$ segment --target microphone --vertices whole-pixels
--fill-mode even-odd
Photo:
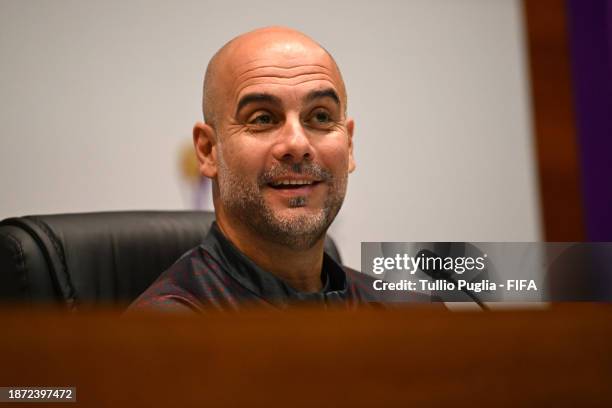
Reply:
[[[452,272],[448,271],[443,268],[437,268],[432,270],[428,269],[424,269],[420,264],[419,269],[434,280],[443,279],[454,284],[458,289],[459,287],[458,283],[452,274]],[[482,310],[487,311],[491,310],[472,292],[465,287],[462,287],[461,290],[473,300],[477,304],[481,307]],[[425,249],[420,251],[417,255],[417,257],[432,258],[442,258],[430,250]]]

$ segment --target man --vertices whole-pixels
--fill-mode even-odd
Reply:
[[[208,65],[204,82],[203,112],[205,121],[196,123],[193,130],[193,139],[202,174],[212,180],[216,220],[203,244],[183,256],[134,302],[132,308],[155,307],[200,311],[208,308],[235,309],[247,303],[280,307],[300,302],[341,303],[352,305],[377,300],[371,277],[340,266],[324,252],[325,233],[340,209],[347,189],[348,174],[354,170],[353,143],[354,121],[346,116],[347,96],[342,76],[332,56],[318,44],[303,34],[287,28],[269,27],[246,33],[230,41],[217,52]]]

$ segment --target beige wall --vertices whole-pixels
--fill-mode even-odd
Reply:
[[[305,31],[331,50],[342,68],[349,91],[349,113],[356,118],[355,150],[358,166],[350,181],[347,200],[332,231],[349,266],[360,267],[360,241],[497,240],[539,240],[540,226],[533,158],[522,16],[519,1],[462,0],[373,2],[285,1],[250,2],[160,1],[0,1],[0,121],[1,125],[0,172],[0,218],[36,213],[139,209],[186,209],[192,204],[179,176],[177,158],[180,147],[189,140],[192,124],[200,118],[201,77],[208,59],[221,44],[238,33],[264,25],[283,24]]]

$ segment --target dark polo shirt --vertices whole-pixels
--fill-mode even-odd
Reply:
[[[132,303],[129,310],[144,309],[185,310],[200,312],[208,309],[227,310],[237,310],[247,305],[266,306],[276,308],[285,308],[293,304],[312,303],[324,306],[337,304],[353,307],[362,304],[378,304],[397,299],[397,294],[374,290],[373,286],[374,278],[340,265],[328,255],[324,254],[321,277],[323,285],[322,291],[314,293],[304,293],[296,290],[271,273],[264,270],[236,248],[223,234],[214,222],[209,233],[202,244],[186,253],[157,279],[151,286]],[[410,294],[410,298],[400,299],[406,301],[429,302],[429,295]]]

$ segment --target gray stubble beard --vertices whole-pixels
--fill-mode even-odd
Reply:
[[[242,179],[231,171],[219,155],[218,160],[218,179],[220,200],[227,214],[233,217],[266,240],[296,250],[303,250],[311,248],[322,238],[340,210],[346,193],[348,174],[344,174],[339,178],[334,177],[327,171],[314,164],[308,163],[304,165],[277,165],[259,177],[255,183]],[[263,188],[272,188],[266,186],[273,175],[288,174],[288,166],[295,173],[321,176],[328,187],[328,195],[323,207],[315,214],[307,214],[284,217],[276,215],[266,203],[263,196]],[[289,208],[296,208],[305,207],[308,203],[308,197],[302,196],[290,199]]]

